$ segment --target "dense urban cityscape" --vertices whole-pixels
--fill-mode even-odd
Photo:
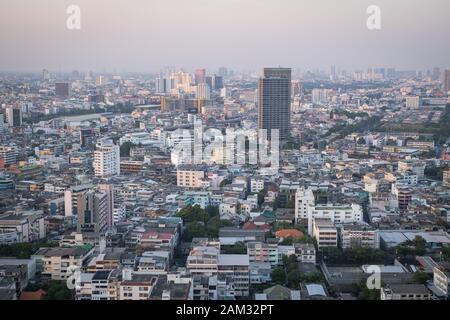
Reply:
[[[55,72],[44,69],[41,73],[1,73],[0,80],[0,300],[398,300],[447,300],[450,292],[450,69],[430,66],[429,70],[401,70],[390,67],[371,67],[364,70],[347,70],[335,65],[326,70],[271,67],[246,73],[223,67],[213,70],[166,67],[155,73],[110,73],[94,71]],[[258,153],[249,147],[254,143],[271,145],[276,166],[249,161]],[[242,155],[224,147],[231,131],[243,133]],[[258,130],[269,130],[262,140]],[[200,150],[194,146],[200,140]]]

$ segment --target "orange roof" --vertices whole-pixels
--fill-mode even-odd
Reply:
[[[276,237],[279,238],[299,238],[305,235],[300,231],[296,229],[283,229],[276,232]]]
[[[19,301],[20,300],[42,300],[46,293],[44,290],[40,289],[34,292],[29,292],[25,291],[21,293]]]
[[[247,222],[243,225],[242,229],[249,230],[257,230],[255,229],[264,230],[270,230],[271,227],[267,224],[257,225],[253,222]]]

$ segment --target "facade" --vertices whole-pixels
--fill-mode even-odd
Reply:
[[[446,69],[445,71],[444,78],[444,93],[448,93],[450,90],[450,69]]]
[[[330,219],[324,218],[313,218],[312,225],[312,236],[316,239],[318,248],[329,247],[337,247],[338,243],[338,233],[337,229],[334,225]]]
[[[229,276],[234,285],[235,296],[240,297],[248,297],[249,295],[250,280],[249,267],[249,256],[240,254],[220,254],[218,260],[218,270],[219,278],[225,279]]]
[[[433,283],[436,288],[441,295],[447,299],[450,298],[450,263],[446,262],[442,262],[444,263],[441,263],[433,269]]]
[[[308,210],[309,206],[313,206],[315,204],[315,200],[314,195],[312,190],[310,189],[299,188],[296,193],[295,196],[295,220],[298,224],[300,220],[304,220],[308,219]]]
[[[363,222],[363,212],[361,206],[357,204],[345,205],[341,205],[327,204],[325,205],[308,206],[308,233],[311,234],[312,232],[312,223],[314,218],[325,218],[330,219],[332,223],[336,224],[340,224],[358,222]]]
[[[297,261],[301,262],[302,263],[316,263],[316,250],[313,244],[295,243],[294,245],[295,253],[297,257]]]
[[[80,268],[84,265],[88,258],[93,252],[94,248],[85,246],[86,247],[58,247],[41,249],[35,256],[42,256],[43,269],[42,274],[50,276],[52,280],[65,280],[72,275],[70,268],[75,266]]]
[[[34,242],[45,238],[46,232],[43,211],[24,211],[19,213],[11,212],[7,212],[3,214],[0,214],[0,243],[8,244],[13,243]]]
[[[374,228],[369,226],[358,224],[345,224],[340,228],[340,232],[341,248],[357,248],[361,247],[366,248],[379,248],[379,236],[378,231]]]
[[[380,300],[431,300],[431,294],[428,290],[425,285],[419,284],[394,284],[381,288],[380,295]]]
[[[249,257],[249,262],[257,262],[270,263],[271,266],[277,266],[279,261],[278,260],[278,244],[269,244],[261,242],[247,242],[247,253]]]
[[[258,129],[266,129],[268,139],[271,140],[271,129],[279,129],[279,136],[280,140],[286,140],[290,133],[290,113],[291,91],[291,69],[285,68],[265,68],[263,71],[263,76],[259,79],[258,86]]]
[[[205,176],[205,171],[203,170],[196,169],[182,168],[178,168],[177,173],[177,185],[181,187],[194,188],[201,188],[203,185],[203,180]]]
[[[120,150],[119,146],[113,144],[111,141],[107,142],[106,141],[101,143],[97,144],[96,149],[94,153],[94,168],[95,176],[98,177],[105,178],[120,175]]]

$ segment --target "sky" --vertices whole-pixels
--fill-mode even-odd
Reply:
[[[278,66],[306,69],[329,69],[332,64],[348,70],[365,69],[369,67],[393,67],[404,70],[410,69],[425,70],[436,66],[450,68],[450,0],[444,0],[0,0],[0,71],[39,71],[44,68],[55,71],[88,70],[108,72],[141,72],[158,71],[165,66],[183,67],[187,70],[203,67],[213,71],[222,65],[240,71],[258,70],[263,67]],[[70,30],[66,27],[67,7],[72,4],[81,7],[81,30]],[[378,5],[381,10],[381,30],[369,30],[365,24],[369,16],[366,12],[368,5]]]

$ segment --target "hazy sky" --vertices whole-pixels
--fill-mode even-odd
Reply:
[[[303,68],[328,68],[333,64],[349,69],[382,66],[391,66],[401,69],[427,69],[435,66],[450,67],[450,0],[445,0],[0,0],[0,71],[37,71],[45,68],[56,71],[61,70],[128,71],[156,71],[165,66],[184,67],[189,70],[200,66],[214,70],[222,65],[239,70],[254,70],[266,66],[285,66]],[[66,28],[66,9],[71,3],[81,7],[81,31],[71,31]],[[367,7],[373,4],[381,7],[382,30],[372,32],[366,28]]]

